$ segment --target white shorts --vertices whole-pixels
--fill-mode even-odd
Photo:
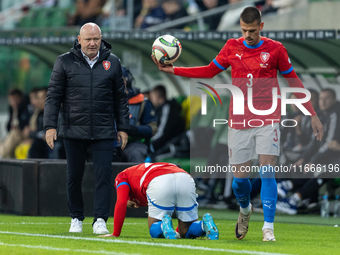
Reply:
[[[146,191],[148,202],[148,216],[162,221],[163,215],[172,215],[175,209],[178,220],[185,222],[195,221],[198,217],[198,204],[196,200],[197,197],[195,183],[192,177],[186,173],[175,173],[171,174],[167,174],[159,176],[153,179],[149,184]]]
[[[280,132],[279,123],[274,123],[274,125],[267,125],[262,127],[246,129],[239,130],[235,129],[229,127],[228,135],[229,159],[229,163],[232,165],[245,163],[246,162],[257,158],[257,155],[272,155],[279,156],[280,152]]]

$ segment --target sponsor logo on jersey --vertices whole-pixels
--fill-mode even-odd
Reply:
[[[239,57],[240,61],[242,59],[240,58],[244,55],[243,54],[239,55],[240,54],[235,54],[235,56]]]
[[[260,63],[260,67],[263,68],[267,68],[268,64],[269,63]]]
[[[265,63],[269,60],[270,56],[270,54],[266,52],[261,52],[260,57],[261,60]]]
[[[110,61],[103,61],[103,66],[106,71],[110,69],[111,64]]]

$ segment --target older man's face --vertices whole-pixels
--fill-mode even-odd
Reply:
[[[86,25],[84,25],[80,31],[80,33],[78,37],[78,40],[81,45],[81,50],[82,48],[83,53],[91,59],[93,58],[97,55],[100,48],[101,42],[101,32],[98,26]]]

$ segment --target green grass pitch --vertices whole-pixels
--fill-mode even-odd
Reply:
[[[288,216],[280,215],[276,216],[275,230],[276,242],[262,242],[262,227],[263,215],[256,213],[252,215],[248,233],[245,239],[237,240],[234,235],[234,230],[238,213],[234,211],[201,209],[199,211],[201,216],[208,211],[212,214],[220,232],[220,239],[216,241],[210,241],[203,238],[192,240],[185,239],[175,240],[153,239],[149,236],[146,218],[126,218],[120,238],[100,238],[92,233],[92,219],[87,217],[84,222],[82,234],[74,234],[68,233],[71,218],[65,217],[31,217],[0,215],[0,255],[25,254],[39,255],[52,254],[60,255],[69,254],[106,254],[115,255],[138,254],[176,255],[181,254],[236,254],[267,255],[298,254],[312,255],[331,254],[340,254],[339,238],[340,234],[340,228],[333,226],[340,223],[340,219],[323,219],[319,216]],[[111,217],[108,222],[108,228],[112,234],[113,220]],[[176,219],[173,226],[177,226]]]

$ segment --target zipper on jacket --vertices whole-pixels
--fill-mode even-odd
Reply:
[[[91,95],[90,108],[91,113],[90,111],[91,120],[90,118],[91,132],[91,140],[94,140],[93,133],[93,70],[96,66],[102,62],[102,60],[99,61],[99,58],[96,63],[92,66],[92,68],[88,65],[87,61],[85,61],[90,68],[91,70],[91,87],[90,91]]]
[[[91,133],[91,139],[94,140],[93,133],[93,70],[91,67],[91,78],[90,87],[91,85],[90,92],[90,117]]]

